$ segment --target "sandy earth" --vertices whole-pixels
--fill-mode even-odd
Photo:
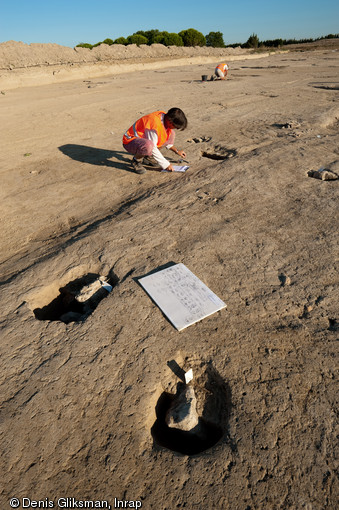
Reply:
[[[213,63],[224,60],[231,61],[241,56],[248,58],[253,58],[253,50],[239,48],[179,47],[173,46],[167,47],[160,44],[146,45],[112,45],[102,44],[92,49],[77,47],[73,48],[52,44],[25,43],[13,41],[8,41],[0,44],[0,86],[7,89],[11,89],[23,86],[32,86],[53,83],[58,83],[76,79],[85,79],[89,76],[93,78],[110,74],[115,75],[128,72],[138,72],[142,70],[166,68],[181,65],[190,66],[196,63]]]
[[[144,509],[336,509],[338,497],[336,442],[338,431],[336,415],[336,341],[338,337],[338,180],[325,181],[309,177],[306,172],[324,167],[339,174],[338,105],[339,52],[327,48],[232,62],[227,82],[201,82],[201,74],[211,75],[215,64],[197,64],[125,73],[9,90],[0,85],[1,195],[1,445],[1,509],[9,509],[9,498],[19,498],[21,505],[40,500],[39,508],[75,508],[72,500],[107,502],[114,508],[116,497],[131,508],[140,500]],[[188,130],[177,133],[177,147],[185,149],[191,166],[185,175],[150,171],[141,176],[133,173],[121,144],[122,134],[140,115],[174,106],[184,109],[189,122]],[[171,262],[182,262],[227,304],[227,308],[178,333],[137,282],[137,278]],[[59,320],[38,320],[35,315],[59,296],[59,289],[87,275],[104,276],[116,285],[86,320],[65,323]],[[201,452],[199,439],[174,435],[161,424],[166,402],[175,392],[183,370],[193,368],[200,415],[211,425],[209,440],[215,444]]]

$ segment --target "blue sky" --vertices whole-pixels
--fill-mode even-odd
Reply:
[[[252,33],[256,33],[260,40],[280,38],[315,38],[332,33],[339,33],[339,2],[335,0],[285,0],[278,2],[271,0],[171,0],[170,2],[130,0],[2,0],[0,7],[0,42],[12,40],[28,43],[53,43],[73,47],[82,41],[94,44],[108,38],[126,37],[139,30],[159,29],[177,33],[188,28],[195,28],[205,35],[212,31],[219,31],[223,33],[225,44],[245,42]]]

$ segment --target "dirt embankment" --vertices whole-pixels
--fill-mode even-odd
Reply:
[[[326,50],[339,50],[339,38],[332,38],[330,39],[322,39],[311,42],[303,43],[298,43],[286,45],[281,48],[291,51],[303,51]]]
[[[239,48],[177,47],[168,47],[158,44],[138,46],[134,44],[126,46],[122,45],[110,45],[103,44],[92,49],[77,47],[73,48],[52,44],[33,43],[29,45],[21,42],[10,41],[0,44],[0,86],[3,90],[27,85],[32,86],[62,81],[107,75],[111,73],[118,74],[124,72],[161,67],[170,61],[175,65],[188,65],[198,63],[204,63],[224,59],[229,61],[240,56],[250,55],[250,50]]]
[[[72,48],[50,43],[50,44],[33,43],[29,45],[21,42],[11,41],[0,43],[0,70],[9,70],[32,67],[68,64],[92,64],[104,62],[110,63],[132,59],[141,61],[153,59],[180,58],[189,58],[199,56],[212,57],[217,58],[232,55],[246,54],[249,51],[239,48],[181,47],[172,46],[168,47],[159,44],[154,44],[150,46],[145,45],[139,46],[132,44],[127,46],[121,45],[110,45],[102,44],[92,49],[78,47]]]

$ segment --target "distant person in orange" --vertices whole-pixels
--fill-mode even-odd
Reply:
[[[227,64],[223,63],[220,63],[215,69],[215,75],[214,79],[216,79],[225,80],[228,72],[229,67]]]
[[[174,145],[175,136],[174,129],[184,130],[187,126],[187,120],[183,111],[178,108],[171,108],[167,113],[164,111],[156,111],[145,116],[139,119],[127,130],[123,136],[123,146],[127,152],[134,155],[132,162],[132,167],[136,173],[141,174],[147,172],[142,163],[153,165],[169,171],[173,171],[173,166],[161,153],[159,149],[164,146],[183,158],[187,157],[183,150],[178,150]]]

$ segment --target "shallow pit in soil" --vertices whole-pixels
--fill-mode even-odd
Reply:
[[[237,152],[235,149],[225,149],[221,150],[214,150],[216,151],[210,150],[206,150],[201,152],[202,157],[208,158],[214,160],[225,160],[233,157],[236,156]]]
[[[199,418],[198,425],[189,431],[181,430],[178,428],[168,426],[166,422],[166,416],[174,401],[185,388],[185,383],[178,383],[176,394],[164,391],[159,398],[155,408],[156,414],[156,420],[151,429],[151,434],[155,444],[181,454],[188,455],[197,455],[213,447],[227,434],[228,428],[228,422],[231,406],[231,393],[228,385],[210,364],[206,365],[203,364],[198,367],[193,367],[193,372],[197,375],[192,383],[198,403],[197,408]]]
[[[65,323],[85,321],[91,314],[102,300],[107,297],[119,280],[115,274],[111,272],[107,277],[103,277],[98,274],[93,273],[89,273],[68,283],[59,289],[59,294],[51,302],[40,308],[35,308],[33,312],[37,320],[60,321]]]

